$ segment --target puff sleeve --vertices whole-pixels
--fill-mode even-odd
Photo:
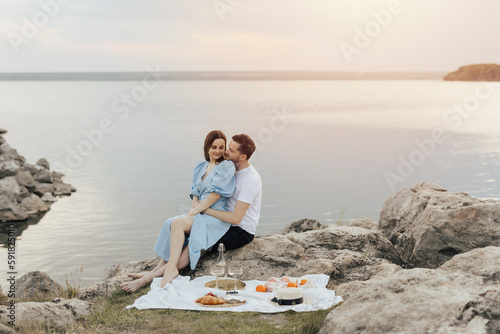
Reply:
[[[233,162],[225,160],[218,165],[218,168],[213,178],[208,187],[208,192],[214,192],[224,197],[231,197],[234,191],[235,187],[235,167]]]
[[[197,196],[199,198],[201,194],[200,195],[200,190],[198,189],[197,184],[199,177],[200,173],[201,173],[206,162],[207,161],[202,161],[197,164],[194,169],[193,173],[191,190],[190,191],[190,196],[193,200],[193,196]]]

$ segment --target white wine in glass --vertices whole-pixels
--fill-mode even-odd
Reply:
[[[210,271],[211,275],[217,276],[216,277],[216,282],[215,289],[219,289],[218,282],[219,276],[223,275],[225,270],[224,267],[216,266],[212,266]]]
[[[236,290],[236,284],[237,280],[236,277],[237,275],[241,275],[243,271],[242,272],[242,268],[230,267],[228,270],[228,274],[234,277],[234,290]]]

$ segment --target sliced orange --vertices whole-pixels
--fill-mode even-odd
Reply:
[[[302,279],[300,283],[300,285],[303,285],[307,283],[307,279]]]
[[[266,287],[263,285],[259,285],[256,287],[256,291],[261,292],[266,292]]]
[[[293,282],[289,282],[287,285],[287,287],[298,287],[298,285],[297,284]]]

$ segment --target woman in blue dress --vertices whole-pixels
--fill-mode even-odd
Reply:
[[[205,161],[198,163],[194,168],[191,190],[192,206],[189,213],[171,218],[165,221],[153,250],[162,258],[159,264],[150,272],[127,274],[133,278],[138,278],[137,280],[123,283],[121,287],[126,291],[132,292],[149,282],[154,278],[164,276],[161,283],[162,287],[171,282],[178,274],[180,270],[190,264],[192,270],[194,270],[199,259],[201,251],[210,248],[229,230],[231,224],[220,220],[212,216],[200,213],[210,207],[217,210],[225,210],[226,201],[233,193],[235,186],[235,167],[233,162],[225,160],[226,138],[222,131],[215,130],[210,132],[206,137],[204,147]]]

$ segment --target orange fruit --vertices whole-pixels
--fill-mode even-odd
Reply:
[[[307,279],[302,279],[300,283],[300,285],[303,285],[307,283]]]
[[[259,285],[256,287],[256,291],[261,292],[266,292],[266,287],[263,285]]]
[[[298,285],[297,284],[293,282],[289,282],[287,285],[287,287],[298,287]]]

